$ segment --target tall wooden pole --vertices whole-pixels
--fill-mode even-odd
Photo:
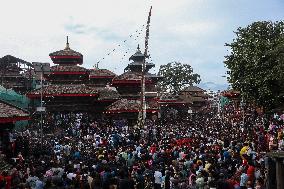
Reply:
[[[146,108],[145,91],[145,82],[146,64],[146,59],[148,56],[148,48],[149,32],[151,16],[152,6],[151,6],[148,17],[146,29],[145,41],[145,45],[144,56],[142,67],[141,87],[141,105],[138,119],[139,123],[138,123],[140,127],[144,127],[146,116]]]

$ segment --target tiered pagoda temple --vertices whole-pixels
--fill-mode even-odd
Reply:
[[[44,85],[42,89],[36,89],[26,95],[32,99],[40,99],[42,91],[43,99],[47,112],[56,113],[71,113],[82,112],[97,117],[106,116],[115,119],[125,118],[129,120],[133,123],[138,118],[138,114],[141,110],[141,84],[143,63],[147,57],[143,54],[138,46],[137,50],[129,59],[130,62],[124,70],[124,73],[118,76],[109,70],[96,68],[92,69],[87,69],[81,66],[83,63],[83,55],[71,49],[67,38],[66,48],[58,51],[48,54],[55,65],[51,67],[51,73],[44,75],[47,85]],[[147,118],[151,119],[153,115],[159,116],[162,107],[172,107],[180,109],[187,110],[189,104],[193,102],[178,98],[172,99],[163,98],[158,95],[157,87],[157,83],[162,77],[149,72],[156,64],[145,62],[145,94]]]
[[[122,74],[113,78],[112,82],[112,86],[116,88],[122,98],[112,104],[106,109],[105,113],[114,117],[123,117],[131,119],[137,119],[139,111],[141,110],[141,86],[142,70],[143,62],[146,58],[140,50],[138,45],[136,53],[132,55],[129,59],[131,61],[125,69],[125,72]],[[146,109],[147,115],[158,114],[159,110],[158,102],[158,98],[156,85],[158,81],[161,77],[154,74],[149,73],[149,70],[155,66],[153,63],[149,63],[145,63],[146,68],[145,73],[145,89]]]
[[[71,49],[67,37],[67,41],[65,49],[48,54],[55,65],[51,67],[51,73],[48,75],[43,75],[49,85],[43,87],[42,91],[44,102],[48,112],[60,112],[64,113],[69,112],[85,112],[90,114],[101,113],[104,109],[104,107],[109,105],[118,99],[119,97],[118,93],[110,87],[106,87],[107,82],[110,82],[115,76],[115,74],[105,69],[102,70],[97,68],[92,70],[79,66],[83,64],[83,56],[82,54]],[[41,89],[38,89],[28,94],[29,97],[35,99],[39,99],[41,95]]]

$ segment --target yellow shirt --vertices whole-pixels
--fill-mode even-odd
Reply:
[[[246,154],[249,148],[249,146],[245,146],[241,149],[240,154],[241,158],[244,159],[243,154]]]

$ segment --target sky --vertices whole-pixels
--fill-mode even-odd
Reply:
[[[203,86],[207,86],[224,88],[228,85],[225,77],[226,69],[223,64],[224,56],[229,55],[229,49],[223,45],[231,42],[235,37],[234,31],[239,27],[245,27],[253,22],[267,20],[276,21],[284,18],[284,0],[278,0],[118,0],[50,0],[46,1],[40,0],[32,0],[18,1],[14,0],[4,1],[0,0],[1,4],[0,19],[1,26],[0,33],[0,57],[9,54],[30,62],[52,62],[49,57],[49,53],[59,50],[64,49],[67,35],[69,36],[69,42],[72,49],[82,53],[84,57],[84,67],[91,68],[99,61],[99,68],[106,68],[120,75],[129,62],[128,58],[135,52],[138,44],[144,49],[145,27],[149,9],[153,5],[150,29],[149,45],[150,59],[156,66],[151,73],[157,73],[161,65],[176,61],[186,64],[190,64],[193,68],[194,72],[200,74]]]

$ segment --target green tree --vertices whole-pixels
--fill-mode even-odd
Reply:
[[[249,101],[252,101],[261,106],[267,109],[271,109],[276,107],[283,102],[283,95],[284,89],[283,84],[284,78],[283,74],[284,62],[283,54],[284,44],[284,21],[275,22],[267,21],[263,21],[261,22],[255,22],[244,28],[238,28],[236,32],[235,31],[236,37],[231,44],[226,44],[226,46],[230,47],[230,54],[225,57],[225,64],[229,70],[229,81],[234,89],[240,90],[244,98]]]
[[[188,64],[183,64],[179,62],[172,62],[165,65],[161,65],[159,70],[159,74],[164,77],[163,78],[159,83],[159,87],[160,87],[162,91],[167,91],[176,94],[180,91],[186,87],[191,86],[195,83],[198,84],[200,81],[200,75],[193,73],[193,68]]]

